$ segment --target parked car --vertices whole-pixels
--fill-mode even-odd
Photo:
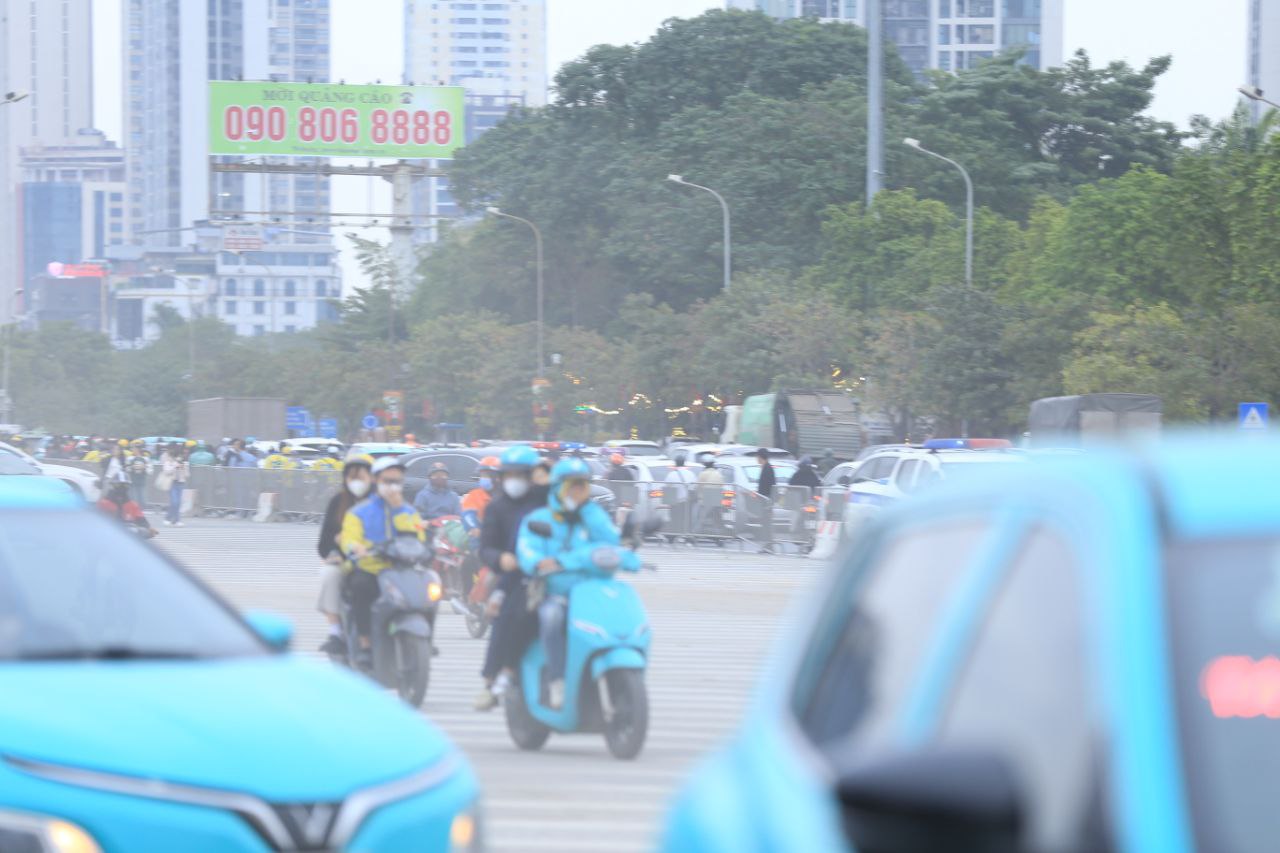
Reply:
[[[738,736],[693,775],[669,816],[663,850],[735,851],[974,850],[1272,851],[1280,831],[1280,811],[1272,807],[1272,769],[1280,758],[1277,645],[1280,548],[1280,445],[1203,438],[1130,454],[1108,451],[1035,460],[1023,465],[983,466],[886,509],[787,621],[792,628],[760,680],[757,698]]]
[[[199,851],[477,849],[477,780],[462,755],[424,718],[354,673],[288,655],[289,623],[263,613],[242,615],[157,550],[43,477],[0,477],[0,717],[0,847],[7,851]]]
[[[412,452],[417,449],[407,444],[380,442],[353,443],[347,450],[348,455],[367,455],[376,459],[390,455],[404,455]]]
[[[36,467],[38,473],[64,482],[77,494],[87,502],[94,503],[98,501],[101,495],[101,475],[95,471],[68,465],[62,465],[37,459],[24,451],[7,443],[0,442],[0,456],[7,455],[17,457]]]

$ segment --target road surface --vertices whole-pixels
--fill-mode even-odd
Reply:
[[[811,582],[821,567],[798,557],[761,557],[731,551],[657,548],[645,552],[661,569],[635,578],[650,615],[654,644],[648,678],[652,706],[649,738],[643,754],[633,763],[612,759],[599,735],[553,736],[540,753],[521,753],[509,741],[501,708],[484,714],[472,710],[485,643],[469,638],[460,617],[443,611],[438,620],[440,651],[423,711],[467,753],[481,778],[490,849],[500,851],[651,850],[668,802],[697,759],[727,736],[739,721],[761,661],[776,634],[790,594]],[[314,549],[318,526],[195,519],[182,528],[162,528],[158,543],[239,607],[270,609],[295,620],[295,650],[312,655],[325,637],[320,616],[313,610],[319,562]]]

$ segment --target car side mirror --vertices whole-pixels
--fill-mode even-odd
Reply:
[[[548,523],[540,521],[532,521],[528,523],[528,528],[533,534],[542,538],[551,538],[553,534],[552,528]]]
[[[847,486],[851,484],[853,480],[850,476],[844,475],[839,478],[838,484],[842,486]]]
[[[855,766],[841,773],[836,787],[847,838],[860,853],[904,853],[923,850],[978,851],[985,853],[1018,853],[1024,816],[1022,789],[1011,766],[1002,756],[990,751],[929,749],[919,752],[892,755]]]
[[[277,614],[266,611],[253,610],[244,612],[243,617],[249,626],[260,639],[274,651],[282,653],[288,651],[293,637],[293,626],[291,621]]]

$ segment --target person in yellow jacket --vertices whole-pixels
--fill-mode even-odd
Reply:
[[[343,469],[344,463],[340,458],[341,454],[341,449],[336,446],[331,446],[326,449],[324,455],[312,462],[310,466],[311,470],[331,470],[335,471]]]
[[[299,468],[297,462],[291,457],[292,448],[287,445],[277,448],[276,452],[269,455],[263,460],[261,467],[265,469],[280,470],[291,470]]]
[[[351,559],[355,565],[346,583],[359,644],[357,664],[366,668],[370,663],[370,634],[372,626],[372,606],[381,594],[377,574],[389,566],[388,560],[375,554],[376,546],[401,533],[413,534],[425,542],[425,524],[416,509],[403,498],[405,468],[399,458],[393,456],[379,459],[372,468],[375,490],[373,496],[352,507],[344,517],[338,543],[340,551]]]

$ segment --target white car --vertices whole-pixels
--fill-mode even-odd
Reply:
[[[934,439],[917,448],[892,447],[875,452],[843,475],[851,478],[843,516],[846,534],[851,535],[883,507],[944,479],[959,467],[984,464],[1015,464],[1025,462],[1026,456],[1010,451],[1010,443],[1001,440],[979,439]]]
[[[100,475],[91,471],[75,467],[48,463],[36,459],[26,452],[4,442],[0,442],[0,452],[17,456],[36,466],[43,475],[61,480],[71,486],[73,490],[88,502],[97,502],[100,498]]]

